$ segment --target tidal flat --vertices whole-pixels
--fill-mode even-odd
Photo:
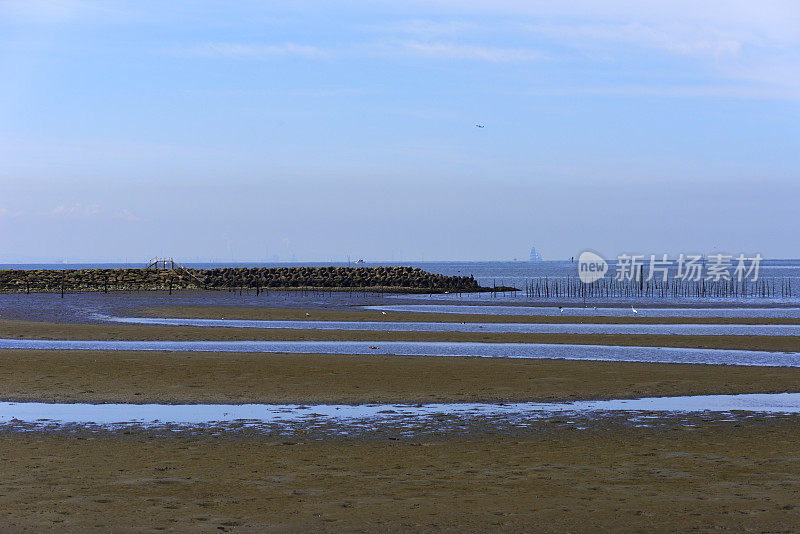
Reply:
[[[203,403],[308,403],[561,401],[587,399],[682,395],[795,392],[800,384],[800,368],[521,359],[376,355],[284,354],[197,352],[0,350],[0,397],[4,400],[54,402]]]
[[[388,435],[372,439],[311,439],[239,434],[161,434],[145,431],[122,433],[0,433],[0,460],[4,465],[0,491],[0,521],[8,531],[104,531],[124,525],[123,531],[263,532],[268,531],[408,531],[580,532],[791,531],[800,521],[797,495],[800,490],[800,459],[794,418],[750,419],[744,424],[696,417],[692,426],[667,419],[656,428],[639,428],[606,420],[585,431],[554,423],[504,436],[488,428],[468,435],[444,434],[411,439]]]
[[[630,346],[743,350],[800,353],[800,336],[774,335],[686,335],[652,334],[499,333],[479,332],[405,331],[365,331],[282,328],[268,329],[192,326],[152,325],[94,322],[89,323],[0,320],[0,339],[95,340],[146,341],[245,341],[375,341],[509,343]]]
[[[5,424],[0,431],[4,476],[0,484],[0,522],[7,531],[102,531],[123,524],[126,530],[231,531],[619,531],[792,530],[800,521],[794,502],[800,485],[800,448],[796,443],[797,415],[777,413],[707,412],[554,416],[522,424],[510,424],[513,417],[434,416],[415,426],[411,421],[350,434],[336,425],[299,426],[290,432],[256,430],[243,423],[153,428],[134,424],[112,429],[89,425],[47,426],[47,404],[39,422]],[[799,391],[800,367],[478,357],[488,346],[579,347],[582,351],[669,350],[760,355],[778,361],[800,351],[800,337],[792,335],[614,334],[355,330],[310,328],[260,328],[120,323],[106,317],[162,317],[285,321],[428,322],[621,325],[797,325],[793,317],[623,317],[500,316],[488,314],[411,313],[363,308],[377,298],[324,300],[288,295],[293,307],[239,304],[232,294],[227,305],[202,305],[202,295],[178,297],[155,294],[128,300],[109,294],[58,296],[4,296],[4,302],[21,303],[0,310],[0,338],[13,341],[198,342],[341,343],[361,343],[368,354],[153,350],[0,350],[0,400],[18,403],[88,403],[100,410],[105,403],[189,405],[293,404],[358,406],[379,404],[484,403],[510,411],[509,403],[556,402],[692,395],[772,394]],[[470,356],[390,355],[392,343],[476,344]],[[47,312],[37,316],[37,301]]]

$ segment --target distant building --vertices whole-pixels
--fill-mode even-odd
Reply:
[[[543,261],[543,259],[540,254],[536,251],[535,247],[531,247],[529,261],[534,262]]]

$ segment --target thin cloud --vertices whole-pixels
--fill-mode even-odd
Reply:
[[[292,96],[318,98],[355,96],[358,97],[377,93],[375,92],[377,91],[360,88],[322,88],[320,89],[297,90],[282,93]]]
[[[800,60],[800,39],[777,32],[770,34],[746,27],[722,26],[708,26],[687,22],[681,24],[635,23],[622,24],[616,23],[586,22],[582,24],[563,25],[523,25],[524,30],[564,48],[561,53],[565,58],[578,53],[588,59],[600,57],[605,61],[627,61],[636,51],[649,53],[656,52],[682,60],[691,59],[685,66],[695,69],[702,68],[711,79],[716,78],[719,83],[714,86],[699,88],[660,88],[665,95],[754,97],[759,98],[796,99],[800,97],[800,79],[796,66]]]
[[[101,214],[103,211],[99,204],[94,203],[90,204],[75,203],[70,205],[61,204],[57,206],[51,211],[51,215],[63,217],[73,217],[92,216]]]
[[[79,12],[88,9],[87,3],[79,0],[27,0],[23,2],[7,1],[0,2],[0,12],[4,12],[8,15],[31,21],[39,22],[50,21],[63,21],[71,19]]]
[[[544,54],[534,50],[514,48],[501,48],[438,42],[431,43],[425,42],[408,41],[401,44],[404,50],[413,54],[432,58],[498,62],[540,61],[547,58]]]
[[[676,54],[702,57],[707,56],[734,55],[739,53],[743,45],[742,41],[744,36],[711,31],[707,28],[683,27],[662,27],[638,23],[628,24],[607,24],[557,25],[527,25],[525,29],[548,39],[559,42],[568,46],[586,48],[605,44],[618,44],[643,48],[655,49]]]
[[[114,218],[119,219],[130,222],[139,222],[143,220],[137,216],[127,209],[123,209],[118,211],[114,213]]]
[[[171,50],[172,54],[184,57],[256,60],[287,56],[298,56],[310,59],[318,59],[336,57],[379,57],[390,58],[409,55],[425,58],[463,60],[493,62],[509,62],[536,61],[545,59],[545,55],[537,50],[518,48],[505,48],[447,42],[409,41],[399,41],[387,43],[365,43],[345,48],[333,48],[325,49],[313,46],[289,43],[280,45],[223,43],[209,43],[178,50]]]
[[[22,217],[27,215],[26,211],[21,209],[11,210],[5,207],[0,207],[0,219],[6,219],[17,218]]]
[[[394,34],[410,36],[427,39],[444,36],[451,36],[479,30],[480,26],[472,22],[460,21],[456,20],[452,21],[437,21],[421,19],[416,19],[412,20],[406,20],[383,24],[366,25],[359,28],[369,32],[378,32],[382,34]]]
[[[555,97],[568,96],[589,96],[612,97],[644,98],[651,97],[678,98],[723,98],[757,100],[784,100],[791,101],[800,100],[800,94],[790,88],[771,88],[736,85],[695,85],[673,86],[620,86],[594,87],[590,86],[582,87],[566,87],[558,89],[536,89],[520,93],[531,96]]]
[[[141,221],[142,219],[126,208],[118,209],[115,208],[107,209],[96,203],[85,204],[77,202],[72,204],[63,204],[55,206],[50,213],[51,216],[61,218],[85,218],[100,217],[108,219],[116,219],[131,222]]]
[[[761,87],[768,91],[773,91],[774,93],[792,95],[794,99],[800,99],[800,72],[796,67],[800,59],[800,52],[794,55],[788,54],[784,56],[774,55],[767,59],[760,57],[752,57],[742,61],[720,67],[721,71],[729,78]]]
[[[312,58],[323,58],[330,55],[330,51],[319,48],[315,46],[287,43],[275,45],[230,43],[207,43],[188,48],[171,50],[174,55],[186,57],[236,59],[259,59],[290,56]]]

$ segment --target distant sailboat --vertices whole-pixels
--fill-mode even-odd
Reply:
[[[536,251],[535,247],[531,247],[529,261],[534,262],[543,261],[543,259],[540,254]]]

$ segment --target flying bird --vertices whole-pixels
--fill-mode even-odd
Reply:
[[[478,128],[484,128],[485,126],[486,125],[479,124],[474,125]]]

